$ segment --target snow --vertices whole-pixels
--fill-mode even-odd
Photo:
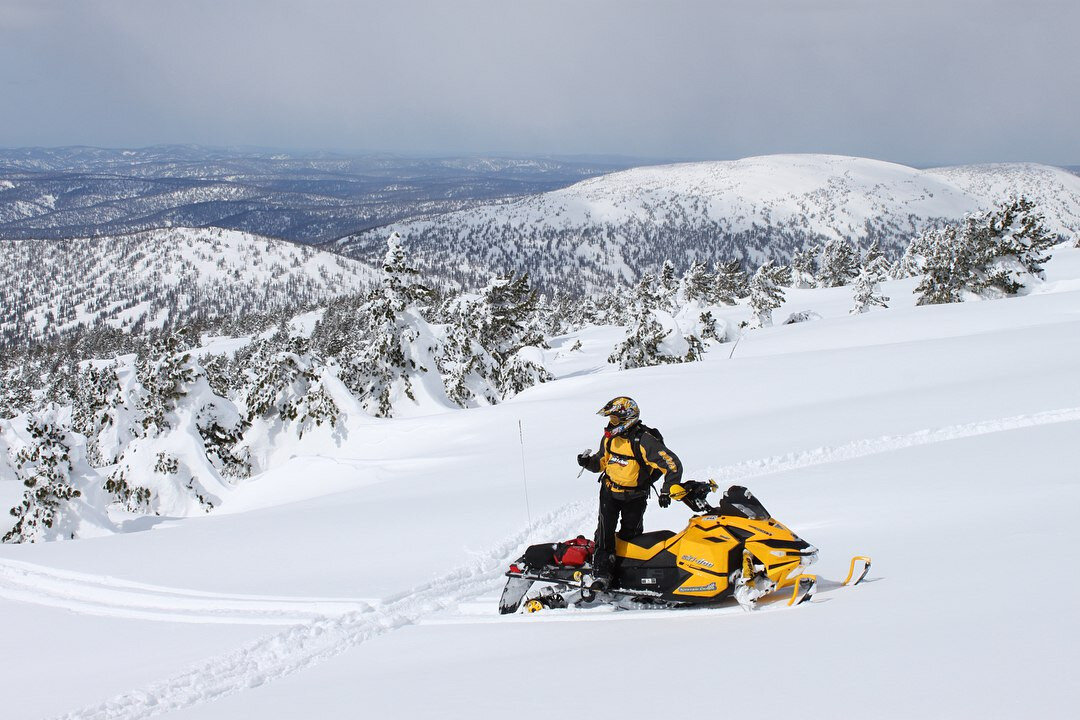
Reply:
[[[616,328],[595,327],[554,340],[544,358],[559,380],[534,387],[498,406],[379,420],[351,409],[344,439],[314,432],[273,447],[268,471],[223,493],[215,512],[183,519],[159,518],[148,530],[68,542],[0,547],[0,609],[7,629],[0,645],[9,661],[0,675],[6,717],[214,719],[324,717],[538,718],[558,714],[610,717],[664,716],[704,693],[724,716],[759,717],[763,708],[815,717],[1071,717],[1076,707],[1080,584],[1059,553],[1074,541],[1080,459],[1080,250],[1060,247],[1048,267],[1046,283],[1028,297],[915,308],[909,280],[883,283],[891,308],[850,317],[851,288],[792,291],[774,318],[809,309],[821,320],[748,332],[739,343],[717,346],[702,362],[617,372],[603,362],[620,335]],[[820,591],[813,601],[793,609],[774,602],[748,614],[735,607],[651,612],[567,611],[500,617],[495,608],[505,566],[527,545],[593,531],[596,485],[589,475],[577,477],[576,452],[596,444],[604,421],[593,414],[606,400],[630,394],[685,463],[688,478],[745,483],[779,519],[820,550]],[[837,587],[853,553],[874,557],[868,581],[856,588]],[[649,506],[645,529],[681,528],[689,510]],[[748,312],[740,306],[723,319],[733,325]],[[46,694],[37,680],[46,670],[52,680]],[[548,687],[555,707],[539,700]]]
[[[1080,178],[1064,169],[1031,163],[1004,163],[921,170],[894,163],[865,158],[819,154],[780,154],[732,160],[639,167],[592,178],[562,189],[518,200],[450,213],[436,219],[398,223],[380,231],[394,230],[406,236],[437,224],[453,228],[465,235],[484,227],[541,225],[548,228],[618,227],[632,220],[650,222],[687,217],[716,221],[733,233],[772,225],[804,230],[826,237],[846,238],[864,235],[866,222],[886,218],[900,230],[914,221],[920,223],[945,218],[957,221],[969,213],[989,209],[1014,195],[1025,195],[1036,201],[1048,219],[1050,229],[1067,237],[1080,235]],[[575,249],[582,257],[600,253],[599,249],[582,246]]]

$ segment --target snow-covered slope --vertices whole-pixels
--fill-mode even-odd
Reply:
[[[567,188],[514,201],[396,225],[339,241],[340,247],[356,257],[372,257],[389,228],[408,238],[427,268],[468,283],[502,268],[530,269],[534,279],[550,287],[594,286],[613,276],[633,281],[644,270],[656,270],[665,259],[715,261],[747,257],[754,265],[769,257],[783,262],[804,245],[837,236],[865,245],[877,237],[885,249],[898,254],[920,228],[989,208],[1012,195],[1027,195],[1044,209],[1050,229],[1068,236],[1080,235],[1080,177],[1058,168],[1031,164],[1004,164],[926,170],[864,158],[826,155],[774,155],[727,162],[707,162],[638,168],[590,179]]]
[[[610,327],[586,330],[578,352],[565,337],[551,349],[560,380],[532,388],[500,406],[387,421],[356,417],[341,441],[296,447],[272,469],[236,488],[213,514],[190,519],[151,518],[154,530],[71,542],[0,547],[0,615],[5,621],[1,683],[5,717],[228,719],[313,717],[506,718],[669,716],[690,702],[725,715],[755,718],[780,712],[812,717],[1071,717],[1075,711],[1079,582],[1060,549],[1074,542],[1080,454],[1080,249],[1058,248],[1039,291],[1020,298],[914,308],[910,280],[884,283],[892,308],[848,318],[850,287],[794,292],[777,315],[813,308],[823,320],[757,330],[699,363],[596,373],[619,334]],[[499,618],[495,608],[504,569],[526,545],[593,531],[596,483],[578,475],[574,454],[596,442],[601,430],[595,409],[617,394],[632,395],[684,462],[689,477],[747,484],[776,516],[820,549],[820,591],[813,602],[792,609],[772,603],[749,615],[736,608],[644,612],[562,611]],[[854,589],[836,587],[856,551],[875,558],[868,582]],[[646,530],[682,527],[688,510],[649,506]],[[559,703],[540,701],[550,687]]]
[[[376,276],[366,264],[301,245],[230,230],[173,228],[121,236],[68,240],[0,240],[0,334],[6,341],[26,341],[101,323],[127,330],[174,325],[202,317],[296,310],[370,285]]]

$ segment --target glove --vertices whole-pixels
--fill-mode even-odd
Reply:
[[[670,506],[671,502],[671,496],[667,493],[660,493],[658,501],[660,508],[666,508]]]
[[[587,467],[592,457],[592,453],[587,450],[577,455],[577,463],[583,468]]]

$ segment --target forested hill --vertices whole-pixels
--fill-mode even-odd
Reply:
[[[229,230],[176,228],[151,231],[129,235],[72,240],[0,240],[0,317],[0,347],[68,337],[88,328],[107,326],[133,334],[212,318],[294,313],[337,296],[362,290],[376,277],[365,263],[302,245]]]
[[[1067,237],[1080,236],[1080,177],[1046,165],[1012,163],[919,170],[902,165],[861,158],[823,155],[776,155],[725,162],[707,162],[636,168],[586,180],[570,187],[514,201],[407,222],[345,238],[335,246],[355,258],[378,258],[387,232],[394,229],[408,239],[422,268],[468,286],[482,282],[491,272],[508,269],[527,270],[539,286],[587,290],[638,277],[643,271],[657,272],[667,258],[683,268],[695,261],[715,262],[736,259],[753,268],[768,258],[787,264],[796,251],[837,237],[866,248],[876,239],[885,253],[895,258],[921,230],[992,207],[1013,195],[1024,195],[1035,201],[1045,215],[1050,229]]]

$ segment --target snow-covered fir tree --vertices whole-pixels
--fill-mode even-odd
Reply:
[[[880,240],[875,237],[868,248],[864,256],[862,266],[865,267],[873,266],[878,267],[882,263],[886,263],[887,268],[887,261],[881,248]]]
[[[115,422],[114,413],[121,401],[121,387],[116,374],[115,363],[100,369],[92,363],[79,373],[76,393],[73,399],[72,422],[73,429],[87,438],[87,453],[90,464],[98,467],[115,462],[115,457],[104,457],[100,449],[98,436]]]
[[[495,380],[499,394],[504,399],[514,396],[526,388],[553,379],[543,364],[540,348],[548,347],[543,335],[537,310],[537,297],[530,284],[529,277],[527,273],[517,276],[511,274],[494,277],[481,292],[480,302],[476,306],[475,311],[480,343],[495,361],[497,369]]]
[[[30,444],[17,453],[16,462],[18,473],[26,488],[21,503],[9,512],[17,521],[2,539],[6,543],[33,542],[43,537],[54,525],[63,505],[82,494],[72,483],[71,449],[69,444],[70,428],[61,426],[56,419],[57,411],[54,404],[40,415],[29,419],[26,428],[31,440]]]
[[[190,353],[186,351],[188,345],[182,333],[174,333],[155,339],[138,358],[136,366],[136,375],[142,391],[139,398],[143,429],[147,435],[154,436],[168,429],[166,416],[187,393],[189,388],[199,377]]]
[[[770,260],[758,268],[750,281],[750,297],[749,304],[753,314],[749,324],[749,328],[757,328],[768,327],[772,325],[772,311],[780,306],[784,300],[784,294],[783,287],[790,282],[790,269],[783,266],[777,266]]]
[[[645,273],[637,284],[633,300],[629,309],[629,322],[624,340],[617,345],[608,359],[609,363],[616,364],[622,369],[645,367],[673,361],[661,351],[660,345],[670,331],[665,330],[656,319],[654,313],[660,302],[656,290],[656,280],[651,274]]]
[[[1029,199],[1021,197],[1006,201],[990,212],[968,218],[964,229],[965,243],[970,246],[973,257],[974,278],[971,289],[982,296],[993,297],[1016,295],[1033,282],[1043,277],[1043,265],[1050,257],[1046,254],[1057,241],[1057,237],[1045,228],[1045,219]]]
[[[816,287],[817,259],[820,254],[820,250],[807,248],[801,248],[793,254],[791,263],[792,281],[792,286],[796,288],[811,288]]]
[[[26,442],[16,451],[14,461],[15,475],[26,487],[19,505],[9,510],[16,522],[2,537],[3,542],[16,543],[75,538],[87,533],[98,534],[114,530],[104,511],[104,504],[96,485],[98,477],[86,462],[84,438],[71,430],[69,411],[49,403],[42,410],[27,415],[24,426]],[[90,503],[83,497],[90,494]]]
[[[428,288],[418,282],[418,270],[408,261],[400,235],[394,233],[388,238],[382,271],[381,287],[364,306],[367,331],[350,333],[348,344],[342,352],[344,359],[341,377],[349,389],[359,397],[367,410],[376,416],[387,417],[392,415],[395,401],[402,397],[416,403],[413,387],[415,378],[434,369],[432,354],[435,349],[430,330],[418,309],[418,304],[429,296]]]
[[[673,263],[669,260],[665,260],[663,264],[657,280],[656,293],[660,304],[660,308],[666,311],[674,310],[675,305],[680,283],[675,271]]]
[[[680,282],[677,298],[677,305],[684,305],[690,302],[696,302],[703,304],[709,304],[714,288],[714,278],[710,276],[705,262],[692,262]]]
[[[906,270],[923,276],[915,291],[919,295],[918,304],[934,304],[960,302],[967,298],[1013,296],[1043,277],[1043,265],[1048,259],[1047,251],[1055,244],[1057,238],[1045,229],[1044,221],[1033,203],[1023,198],[1006,201],[990,212],[970,216],[961,227],[951,223],[940,229],[930,230],[915,238],[905,253],[902,263]]]
[[[498,363],[480,343],[478,339],[482,334],[478,308],[481,300],[460,298],[451,310],[437,362],[439,369],[443,376],[447,397],[459,407],[472,407],[483,404],[493,404],[498,402],[499,394],[496,384],[498,373]]]
[[[173,334],[157,339],[136,362],[138,407],[141,413],[142,435],[127,445],[106,481],[105,488],[130,511],[183,515],[199,509],[206,511],[215,506],[227,488],[225,478],[246,476],[249,471],[247,459],[237,450],[243,429],[243,422],[234,404],[213,392],[203,371],[180,335]]]
[[[914,239],[905,254],[905,266],[921,275],[921,279],[914,291],[918,296],[917,305],[954,303],[962,300],[962,293],[974,279],[971,248],[966,244],[958,227],[954,225],[947,225],[941,228],[928,229]]]
[[[832,238],[825,243],[821,249],[819,266],[816,282],[819,287],[839,287],[849,284],[859,272],[859,259],[856,251],[852,245],[844,239]]]
[[[725,263],[718,263],[715,268],[712,300],[717,303],[727,305],[735,305],[740,298],[747,297],[750,291],[748,278],[739,261],[735,260]]]
[[[853,293],[853,300],[854,304],[849,314],[860,314],[865,313],[875,306],[887,308],[888,297],[881,294],[880,289],[880,283],[884,276],[880,273],[881,263],[875,261],[861,269],[854,284]]]

